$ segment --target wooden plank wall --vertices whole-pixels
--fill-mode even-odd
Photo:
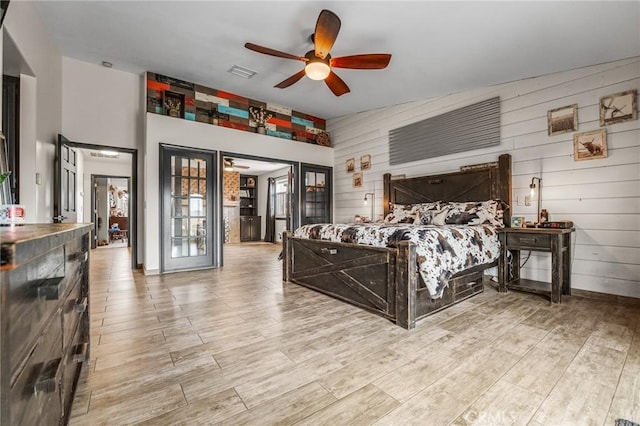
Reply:
[[[356,214],[369,216],[371,207],[363,205],[364,193],[375,190],[377,217],[382,215],[382,175],[387,172],[410,176],[456,171],[463,165],[494,161],[500,153],[511,153],[513,160],[513,214],[535,221],[536,201],[524,206],[524,198],[529,192],[528,186],[533,176],[540,176],[543,180],[542,207],[549,211],[550,220],[574,220],[577,230],[573,238],[572,275],[574,288],[640,298],[640,119],[607,126],[609,157],[604,159],[575,162],[573,156],[573,133],[547,136],[547,110],[578,103],[579,132],[599,129],[599,99],[603,96],[640,87],[640,57],[628,59],[460,93],[433,99],[419,101],[328,120],[327,125],[334,144],[334,193],[336,222],[351,222]],[[388,151],[388,130],[443,113],[496,95],[501,97],[501,146],[390,167]],[[524,277],[550,281],[550,258],[544,253],[533,253],[523,272]],[[356,158],[356,172],[360,172],[359,159],[364,154],[371,154],[371,169],[363,171],[363,187],[353,189],[353,174],[346,172],[345,161],[351,158]]]

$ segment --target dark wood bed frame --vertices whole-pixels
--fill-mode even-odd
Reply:
[[[432,299],[418,272],[415,243],[402,241],[397,248],[386,248],[295,238],[287,231],[283,237],[283,279],[324,293],[380,315],[407,329],[413,329],[418,320],[479,293],[483,292],[483,270],[496,266],[497,262],[478,266],[454,275],[440,299]],[[511,156],[503,153],[496,162],[484,167],[466,171],[396,180],[389,174],[384,174],[384,212],[386,216],[395,204],[410,204],[437,201],[485,201],[491,199],[499,199],[511,206]],[[510,209],[506,208],[504,216],[505,227],[510,225]]]

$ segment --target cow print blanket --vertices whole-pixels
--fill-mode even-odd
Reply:
[[[449,225],[445,226],[423,225],[391,224],[378,224],[353,225],[345,224],[327,224],[305,225],[295,230],[294,237],[327,241],[396,248],[400,241],[409,240],[416,244],[418,269],[429,292],[433,299],[441,298],[450,278],[457,273],[474,266],[491,263],[498,259],[500,248],[495,227],[488,225]]]

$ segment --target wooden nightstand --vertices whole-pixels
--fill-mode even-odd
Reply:
[[[571,234],[575,228],[566,229],[520,228],[505,228],[499,231],[499,238],[501,245],[501,253],[499,261],[499,292],[505,292],[509,289],[517,290],[540,294],[549,296],[552,303],[561,303],[561,295],[571,295],[571,273],[570,269],[571,251]],[[552,265],[552,282],[550,283],[520,278],[520,250],[550,252]],[[513,255],[509,259],[509,252]]]

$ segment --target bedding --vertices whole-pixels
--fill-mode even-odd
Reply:
[[[327,224],[305,225],[295,230],[294,237],[346,243],[395,248],[401,240],[409,240],[416,244],[418,270],[433,300],[441,298],[450,278],[460,271],[479,265],[492,263],[498,259],[500,249],[495,226],[485,224],[479,225],[448,225],[444,226],[424,225],[411,225],[404,223],[382,223],[361,225],[339,224]]]

